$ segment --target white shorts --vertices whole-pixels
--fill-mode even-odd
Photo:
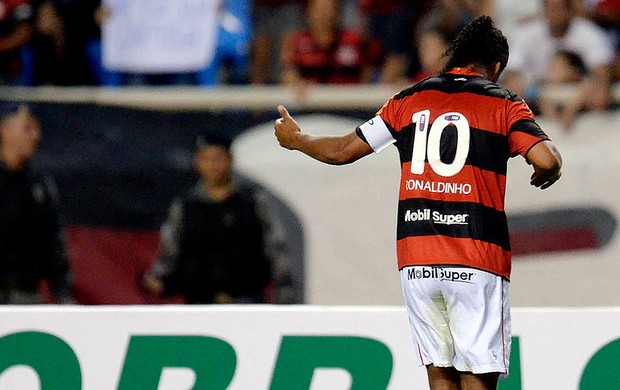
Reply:
[[[480,270],[463,267],[437,266],[404,267],[400,272],[404,298],[413,335],[421,365],[432,364],[437,367],[453,367],[459,371],[477,374],[497,372],[507,377],[511,343],[509,299],[509,282],[502,277]]]

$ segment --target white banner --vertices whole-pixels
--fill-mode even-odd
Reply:
[[[233,306],[53,307],[6,307],[0,308],[0,389],[91,390],[144,390],[227,389],[231,390],[348,389],[428,389],[425,370],[418,365],[404,309],[399,307]],[[500,382],[500,390],[544,389],[581,390],[608,390],[620,388],[620,308],[594,309],[517,309],[513,311],[513,350],[510,378]]]
[[[103,0],[108,16],[102,27],[103,63],[107,69],[133,73],[158,73],[195,71],[204,68],[213,58],[217,36],[217,9],[219,0]]]

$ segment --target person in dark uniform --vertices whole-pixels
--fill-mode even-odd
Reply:
[[[165,295],[180,294],[191,304],[232,303],[262,303],[270,301],[269,291],[272,280],[272,265],[265,252],[265,240],[266,222],[253,188],[247,187],[233,177],[233,158],[230,148],[230,141],[225,139],[207,139],[200,136],[194,158],[194,165],[200,176],[198,183],[184,196],[175,200],[171,207],[168,219],[161,229],[161,240],[159,256],[151,269],[146,272],[142,280],[143,286],[152,293]]]
[[[0,0],[0,84],[13,85],[19,85],[22,81],[22,65],[21,51],[29,42],[33,34],[33,13],[32,6],[29,0]]]
[[[46,281],[54,303],[72,303],[72,278],[66,250],[64,234],[59,217],[58,204],[58,193],[51,177],[36,172],[30,167],[30,162],[36,152],[41,135],[40,125],[27,106],[14,104],[0,103],[0,304],[38,304],[47,301],[41,291],[41,282]]]
[[[507,374],[510,351],[509,281],[511,268],[511,254],[504,204],[508,158],[520,155],[533,167],[531,185],[544,189],[552,185],[560,178],[562,161],[558,151],[536,122],[531,111],[522,99],[496,84],[508,60],[508,42],[489,17],[481,16],[470,23],[457,35],[447,52],[447,65],[439,76],[429,78],[399,93],[388,101],[375,117],[345,136],[319,137],[305,134],[283,106],[278,107],[281,117],[275,124],[275,133],[281,147],[302,152],[322,162],[338,165],[350,163],[394,144],[400,154],[401,174],[397,232],[397,255],[404,297],[420,364],[426,366],[431,389],[496,389],[500,374]]]

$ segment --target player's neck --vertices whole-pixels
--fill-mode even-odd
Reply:
[[[461,67],[462,68],[483,75],[484,77],[488,77],[488,71],[485,67],[475,64],[471,64]]]

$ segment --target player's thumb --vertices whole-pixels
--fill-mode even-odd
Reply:
[[[282,118],[286,120],[287,119],[292,119],[292,118],[287,110],[283,105],[279,105],[278,108],[278,110]]]

